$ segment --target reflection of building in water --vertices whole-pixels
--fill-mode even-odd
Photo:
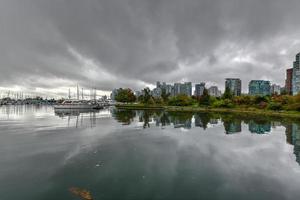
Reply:
[[[227,135],[228,134],[232,134],[241,132],[242,128],[241,127],[241,120],[234,120],[230,121],[224,121],[223,124]]]
[[[117,121],[122,123],[123,125],[127,125],[131,124],[131,123],[134,119],[136,116],[136,111],[130,110],[126,110],[112,109],[111,114],[112,112],[112,115]],[[138,114],[140,114],[139,112]]]
[[[231,134],[238,133],[242,131],[241,122],[242,122],[240,118],[239,119],[236,115],[226,114],[228,115],[223,115],[222,118],[223,124],[226,134]]]
[[[191,127],[192,122],[191,119],[183,120],[177,119],[175,119],[173,120],[174,128],[182,128],[191,129],[192,125]]]
[[[211,124],[218,124],[218,119],[210,119],[209,122]]]
[[[195,120],[195,126],[198,127],[204,127],[203,123],[199,115],[196,115],[194,116]]]
[[[286,130],[287,142],[290,144],[294,145],[294,153],[296,157],[296,161],[300,164],[300,125],[294,123],[286,126]]]
[[[285,126],[286,130],[286,139],[287,143],[292,144],[293,144],[292,136],[293,134],[292,133],[293,125],[291,124],[289,124]]]
[[[249,130],[251,133],[264,134],[271,131],[271,122],[266,122],[268,121],[262,122],[255,122],[254,120],[250,120],[248,126],[249,126]]]

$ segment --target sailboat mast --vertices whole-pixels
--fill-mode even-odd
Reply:
[[[77,83],[77,100],[79,100],[79,88]]]

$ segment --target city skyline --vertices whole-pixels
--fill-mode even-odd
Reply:
[[[0,90],[35,92],[42,94],[52,93],[61,96],[65,96],[69,89],[78,85],[87,89],[96,87],[100,94],[108,95],[113,88],[126,87],[136,89],[147,87],[154,87],[156,79],[168,82],[205,82],[209,85],[216,85],[224,92],[224,77],[236,77],[241,79],[243,83],[247,83],[251,80],[269,80],[274,84],[284,85],[285,79],[285,70],[293,67],[294,56],[300,51],[300,46],[298,22],[300,4],[295,0],[279,1],[237,1],[233,0],[215,1],[202,0],[198,1],[190,0],[185,1],[171,0],[150,1],[146,0],[137,1],[127,0],[104,1],[100,0],[70,1],[25,0],[21,2],[16,0],[1,0],[0,5],[0,67]],[[248,90],[247,84],[242,84],[242,93]]]

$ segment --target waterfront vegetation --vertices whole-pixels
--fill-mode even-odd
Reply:
[[[201,97],[189,96],[182,94],[175,96],[171,96],[163,91],[160,97],[155,97],[151,95],[150,90],[147,88],[143,90],[143,94],[134,100],[126,101],[127,97],[122,99],[118,93],[117,96],[118,102],[123,102],[123,104],[117,106],[129,109],[165,109],[171,111],[200,111],[204,110],[208,111],[229,112],[235,112],[254,113],[264,115],[276,115],[300,117],[300,94],[295,96],[285,95],[259,96],[241,95],[243,96],[234,96],[227,88],[222,97],[214,97],[209,95],[207,90],[205,89]],[[131,97],[134,93],[129,89],[125,89]]]

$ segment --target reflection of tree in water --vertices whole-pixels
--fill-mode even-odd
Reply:
[[[194,115],[195,121],[195,126],[197,127],[201,127],[205,130],[207,128],[208,122],[209,124],[212,120],[215,124],[216,122],[218,118],[218,117],[215,116],[211,113],[197,113]]]
[[[229,115],[222,115],[222,120],[226,134],[229,134],[238,133],[242,131],[241,124],[242,120],[238,117],[237,116],[228,114]]]
[[[169,116],[168,113],[160,111],[158,112],[156,112],[154,119],[156,123],[156,126],[160,126],[161,125],[163,127],[169,125],[170,125],[171,121]]]
[[[264,134],[271,131],[271,121],[262,119],[253,119],[255,120],[251,120],[248,122],[249,128],[249,130],[251,133]]]
[[[172,122],[173,122],[175,128],[179,128],[181,127],[189,129],[191,128],[191,126],[192,120],[191,122],[193,115],[193,113],[189,113],[179,112],[178,113],[174,112],[170,112],[169,114],[171,121]]]
[[[162,126],[170,125],[171,121],[168,114],[165,112],[164,111],[160,117],[160,121]]]
[[[125,110],[115,109],[113,110],[112,111],[112,115],[117,121],[122,123],[123,125],[127,125],[131,124],[131,123],[136,116],[136,111],[130,110]]]
[[[154,118],[156,122],[156,124],[157,126],[160,120],[160,117],[162,112],[161,111],[153,110],[144,110],[142,111],[138,111],[139,121],[140,122],[144,122],[143,127],[144,128],[149,128],[150,126],[150,120],[151,122],[153,118]]]
[[[296,157],[296,161],[300,164],[300,124],[298,123],[290,123],[285,126],[286,128],[286,134],[287,142],[292,145],[294,146],[294,153]]]
[[[69,189],[70,192],[76,196],[82,199],[83,200],[93,200],[93,198],[91,194],[88,190],[75,187],[73,187]]]
[[[140,111],[139,120],[139,122],[144,122],[143,127],[144,129],[148,127],[149,129],[150,125],[149,123],[150,119],[149,118],[151,117],[153,113],[150,112],[152,111]]]
[[[143,127],[145,128],[150,127],[149,121],[150,122],[153,118],[156,123],[156,126],[163,126],[170,125],[171,121],[173,123],[175,128],[183,127],[186,128],[191,128],[191,120],[193,116],[193,114],[191,113],[181,113],[171,112],[169,113],[161,111],[143,110],[145,111],[139,111],[138,113],[140,122],[144,122]]]

